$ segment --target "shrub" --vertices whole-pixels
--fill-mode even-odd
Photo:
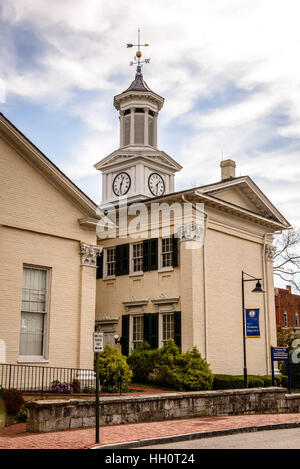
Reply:
[[[113,392],[119,392],[117,391],[126,392],[129,390],[129,385],[132,376],[132,372],[127,363],[126,357],[119,353],[117,349],[107,345],[104,349],[104,351],[99,354],[99,377],[101,386],[104,391]]]
[[[154,367],[155,363],[155,351],[151,349],[149,344],[145,341],[139,345],[132,351],[127,360],[127,364],[128,363],[133,373],[133,381],[137,383],[144,383],[148,382],[149,375],[153,372]]]
[[[69,394],[73,393],[73,389],[72,385],[66,382],[60,382],[57,380],[56,380],[51,383],[51,387],[50,391],[56,393],[60,393]]]
[[[20,410],[24,405],[24,400],[21,393],[18,390],[14,389],[2,389],[0,397],[3,399],[5,407],[7,414],[13,414],[19,412]]]
[[[291,348],[290,351],[290,366],[291,382],[292,388],[296,389],[300,389],[300,363],[293,363],[292,358],[291,356],[296,349],[298,350],[298,348]],[[286,376],[288,373],[288,365],[286,361],[279,363],[279,369],[282,374]]]
[[[96,394],[96,388],[94,387],[84,387],[81,391],[82,393],[91,394]]]
[[[163,386],[181,391],[185,391],[211,389],[213,378],[208,364],[203,358],[195,346],[192,350],[180,354],[180,350],[171,338],[162,348],[154,351],[154,371],[149,375],[149,380],[154,383]]]
[[[27,411],[26,407],[22,407],[19,411],[17,415],[19,423],[20,422],[26,422],[27,420]]]
[[[213,377],[213,389],[215,390],[230,389],[240,389],[244,387],[244,377],[242,376],[225,375],[221,374],[215,374]]]
[[[275,381],[275,385],[279,387],[282,386],[282,375],[275,375],[274,377]]]
[[[272,376],[268,375],[267,375],[259,377],[263,380],[264,386],[265,387],[271,387],[272,385]],[[279,386],[276,381],[276,378],[275,381],[275,386]]]
[[[258,376],[250,375],[248,377],[248,388],[253,388],[264,387],[264,380],[262,376]]]
[[[80,387],[81,389],[80,381],[77,379],[73,379],[72,384],[73,392],[76,393],[80,393]]]
[[[281,376],[282,380],[282,386],[286,388],[288,387],[288,376],[283,375]]]

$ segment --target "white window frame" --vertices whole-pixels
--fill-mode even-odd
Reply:
[[[144,322],[144,317],[143,313],[137,313],[133,314],[130,314],[130,338],[129,336],[130,342],[130,351],[132,351],[136,348],[134,346],[135,344],[136,343],[142,343],[144,340],[144,327],[143,320]],[[143,333],[143,337],[142,340],[134,340],[134,318],[141,318],[142,322]]]
[[[109,279],[114,278],[116,277],[115,273],[116,265],[116,246],[110,246],[112,247],[104,248],[103,253],[103,279]],[[110,262],[110,263],[114,263],[115,267],[114,268],[114,274],[108,275],[108,251],[110,250],[114,250],[115,252],[115,258],[114,262]]]
[[[142,242],[138,242],[132,243],[130,245],[130,275],[134,276],[135,275],[140,275],[144,274],[143,270],[143,242],[141,241]],[[138,245],[136,244],[141,244],[142,248],[142,255],[138,258],[141,258],[142,260],[141,262],[142,266],[142,270],[136,271],[134,271],[134,259],[135,259],[133,255],[134,253],[134,245]]]
[[[163,347],[167,339],[164,340],[163,333],[163,320],[164,316],[172,316],[173,318],[173,327],[174,325],[174,311],[167,311],[159,313],[159,348]],[[173,332],[173,337],[169,337],[174,339],[174,329]]]
[[[295,314],[295,317],[296,327],[299,327],[299,315],[297,311]]]
[[[173,271],[174,269],[172,264],[171,266],[163,266],[163,255],[166,254],[166,253],[163,253],[163,240],[166,239],[170,239],[172,244],[173,243],[173,239],[172,236],[167,236],[169,237],[164,237],[159,239],[158,248],[159,263],[158,267],[159,269],[157,270],[165,272],[166,271]],[[171,263],[173,264],[173,245],[171,244],[172,248],[171,251],[167,251],[167,253],[170,253],[171,253]]]
[[[39,270],[46,271],[46,287],[45,308],[45,312],[39,312],[36,314],[44,314],[43,331],[43,348],[42,355],[20,355],[20,345],[21,325],[21,321],[20,323],[19,342],[19,351],[18,362],[25,363],[49,362],[48,357],[48,335],[49,325],[50,303],[50,295],[51,269],[46,267],[25,264],[23,265],[22,276],[21,297],[20,320],[21,320],[22,313],[31,313],[28,311],[22,311],[23,283],[23,275],[24,269],[34,269]]]
[[[288,327],[288,313],[286,312],[284,312],[284,327]]]

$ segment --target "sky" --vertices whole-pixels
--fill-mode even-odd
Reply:
[[[300,0],[71,0],[0,0],[0,111],[85,192],[98,204],[101,200],[101,174],[92,166],[119,147],[119,113],[113,108],[113,96],[125,90],[134,79],[135,69],[129,65],[135,53],[125,45],[137,41],[137,29],[141,28],[141,41],[151,44],[144,52],[151,60],[143,68],[144,79],[152,90],[166,99],[159,117],[158,146],[184,166],[176,176],[176,191],[220,180],[220,160],[230,158],[237,162],[237,176],[249,175],[293,226],[300,226],[300,30],[299,26]]]

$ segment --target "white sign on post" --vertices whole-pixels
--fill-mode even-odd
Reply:
[[[104,351],[104,333],[102,332],[94,332],[93,336],[94,340],[94,353],[99,353]]]

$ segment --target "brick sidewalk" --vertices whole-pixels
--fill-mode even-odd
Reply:
[[[257,426],[292,423],[300,423],[300,414],[272,414],[268,415],[226,416],[219,417],[187,419],[145,423],[110,426],[100,428],[100,444],[111,444],[143,439],[203,432],[207,432]],[[95,428],[69,430],[50,433],[27,433],[23,423],[0,429],[0,449],[86,449],[95,446]]]

